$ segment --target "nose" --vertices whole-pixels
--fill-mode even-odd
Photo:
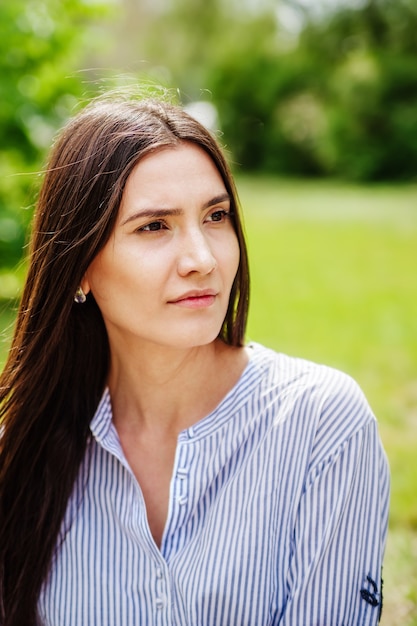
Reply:
[[[209,274],[215,269],[217,262],[206,236],[204,234],[200,228],[193,228],[183,235],[180,244],[180,248],[178,256],[178,272],[181,276],[185,276],[193,272],[197,272],[203,275]]]

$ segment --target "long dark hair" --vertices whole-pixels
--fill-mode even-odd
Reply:
[[[104,388],[109,365],[109,347],[102,316],[91,294],[84,305],[74,304],[73,296],[89,264],[107,241],[113,228],[126,181],[133,168],[145,154],[186,141],[199,145],[213,160],[231,197],[232,218],[240,248],[240,262],[220,336],[228,344],[238,346],[243,344],[247,315],[249,284],[247,255],[234,182],[226,161],[212,134],[180,108],[160,100],[147,99],[105,98],[90,104],[66,125],[54,145],[39,196],[31,241],[29,270],[18,314],[15,333],[7,362],[0,379],[0,623],[4,626],[32,626],[37,623],[36,608],[39,592],[48,572],[66,507],[89,438],[89,425]]]

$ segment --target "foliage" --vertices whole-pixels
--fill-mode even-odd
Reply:
[[[369,0],[361,9],[340,9],[318,20],[312,18],[305,23],[296,44],[290,50],[280,47],[280,32],[253,28],[248,22],[237,44],[219,46],[207,75],[207,83],[219,111],[225,138],[236,160],[246,169],[296,174],[333,175],[359,180],[410,179],[417,177],[417,66],[415,62],[417,51],[417,7],[407,0]]]
[[[306,90],[311,81],[309,64],[291,54],[277,54],[272,50],[262,50],[263,33],[261,29],[255,34],[248,27],[240,40],[240,44],[227,51],[217,65],[212,67],[208,77],[208,83],[213,94],[213,100],[218,109],[225,140],[232,152],[234,160],[245,169],[293,174],[312,174],[318,172],[312,151],[315,131],[313,127],[321,113],[316,107],[315,97]]]
[[[323,134],[323,144],[319,158],[325,172],[366,180],[412,178],[417,175],[417,113],[415,105],[417,97],[417,69],[415,61],[417,50],[417,9],[404,0],[376,0],[368,2],[361,11],[347,10],[339,12],[325,24],[311,25],[305,29],[299,45],[314,55],[316,65],[329,69],[328,78],[321,86],[321,98],[327,118],[327,126]]]
[[[32,213],[21,209],[31,203],[31,188],[34,178],[27,173],[41,168],[45,150],[50,144],[55,131],[72,109],[76,100],[85,90],[82,76],[76,72],[82,50],[88,49],[85,42],[86,28],[92,17],[102,13],[99,7],[86,4],[83,0],[15,0],[0,3],[0,143],[2,147],[0,162],[0,266],[13,265],[20,257],[27,225]]]

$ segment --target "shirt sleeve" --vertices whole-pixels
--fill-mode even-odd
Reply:
[[[382,608],[382,562],[387,534],[389,493],[389,472],[387,460],[379,438],[376,421],[358,387],[352,406],[340,401],[332,404],[341,410],[329,411],[327,428],[322,428],[321,437],[326,456],[317,454],[315,463],[309,468],[296,517],[293,536],[293,548],[287,582],[288,594],[285,608],[278,622],[279,626],[373,626],[379,622]],[[359,419],[363,424],[338,445],[334,433],[340,433],[350,414],[354,414],[354,421]],[[338,419],[341,427],[338,432],[337,425]]]

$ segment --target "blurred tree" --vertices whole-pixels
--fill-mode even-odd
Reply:
[[[31,216],[31,211],[23,211],[22,207],[31,203],[30,187],[34,178],[26,173],[41,168],[45,149],[50,145],[54,132],[73,108],[77,98],[89,89],[83,85],[84,76],[76,73],[82,55],[91,48],[90,43],[86,41],[87,27],[92,18],[102,14],[102,8],[82,0],[6,0],[0,4],[0,238],[0,266],[11,266],[20,258],[27,224]]]
[[[122,0],[123,9],[114,30],[113,46],[107,50],[106,58],[112,66],[114,63],[144,80],[154,80],[165,86],[178,88],[187,100],[198,98],[204,84],[207,67],[211,65],[213,49],[221,43],[224,31],[230,23],[232,9],[219,0]]]
[[[281,56],[284,32],[278,30],[274,2],[265,1],[255,5],[250,1],[225,3],[220,0],[183,0],[169,1],[153,4],[124,0],[126,9],[118,30],[125,34],[121,50],[113,52],[124,63],[131,58],[130,66],[139,75],[162,81],[167,86],[175,86],[180,91],[183,102],[205,99],[215,104],[219,113],[222,131],[235,160],[251,169],[274,169],[303,172],[315,167],[307,151],[300,150],[295,144],[291,143],[275,122],[280,95],[289,93],[301,82],[301,69],[287,66],[286,58]],[[271,132],[271,123],[276,125]]]
[[[222,42],[207,73],[207,82],[218,110],[225,141],[230,148],[236,161],[245,169],[278,172],[289,174],[314,174],[317,168],[311,155],[311,148],[314,142],[313,127],[309,128],[310,118],[320,114],[310,96],[305,97],[305,93],[312,81],[314,73],[305,58],[297,57],[292,50],[280,49],[280,40],[275,17],[271,13],[241,22],[234,38]],[[292,109],[299,111],[300,122],[293,129],[300,141],[292,140]]]
[[[323,127],[317,150],[317,159],[324,172],[360,180],[401,179],[416,178],[417,172],[417,6],[408,0],[369,0],[360,10],[344,9],[332,15],[328,20],[307,25],[300,37],[299,49],[310,58],[317,69],[322,68],[315,92],[321,103],[326,123]]]
[[[237,160],[246,168],[286,173],[317,175],[329,174],[360,180],[409,179],[417,176],[417,6],[410,0],[369,0],[359,8],[338,7],[326,14],[308,14],[304,5],[299,37],[294,47],[286,50],[281,47],[279,24],[274,26],[272,13],[232,28],[240,35],[233,40],[225,36],[212,57],[206,83],[218,107],[225,138]]]

